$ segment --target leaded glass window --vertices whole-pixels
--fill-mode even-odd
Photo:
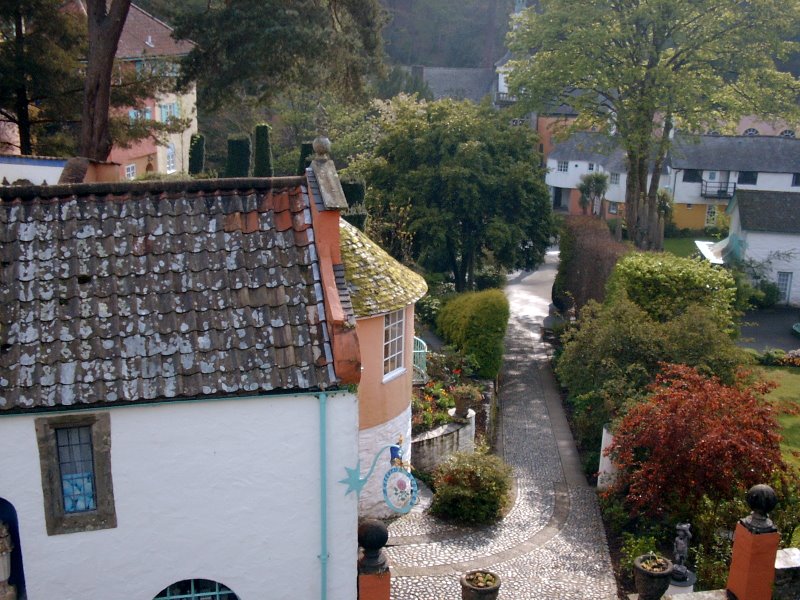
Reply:
[[[94,472],[91,427],[87,426],[56,429],[56,436],[62,493],[65,513],[71,513],[89,511],[96,509],[95,477]]]
[[[202,579],[194,579],[190,580],[184,580],[171,585],[157,595],[153,600],[238,600],[236,594],[223,584],[214,581]]]

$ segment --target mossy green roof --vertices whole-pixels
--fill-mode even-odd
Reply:
[[[427,285],[423,277],[401,264],[355,227],[344,220],[340,218],[341,250],[347,284],[349,288],[354,312],[357,318],[368,317],[400,309],[420,299],[427,291]]]

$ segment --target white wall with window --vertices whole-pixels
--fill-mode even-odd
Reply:
[[[320,486],[320,402],[313,394],[262,396],[193,403],[172,402],[88,411],[6,415],[0,420],[2,447],[15,449],[0,456],[0,491],[17,510],[28,600],[152,599],[172,585],[187,579],[219,581],[245,600],[264,598],[265,573],[281,575],[268,577],[270,598],[320,598],[321,491]],[[96,530],[47,534],[42,474],[35,419],[61,419],[66,415],[105,415],[109,420],[110,465],[116,526]],[[356,598],[357,496],[339,482],[358,461],[358,400],[353,392],[331,392],[327,398],[327,449],[328,598]],[[74,472],[85,479],[87,471],[82,465],[67,465],[67,476]],[[74,497],[91,501],[86,488]],[[75,514],[89,514],[94,511],[76,510]],[[79,432],[75,444],[82,445]]]

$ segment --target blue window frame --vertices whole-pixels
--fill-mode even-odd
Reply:
[[[64,513],[73,513],[97,510],[91,427],[86,426],[55,429],[64,509]]]
[[[184,580],[171,585],[157,595],[153,600],[238,600],[237,595],[224,585],[214,581],[202,579],[194,579],[190,580]]]

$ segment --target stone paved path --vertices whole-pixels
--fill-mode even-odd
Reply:
[[[501,378],[499,451],[514,468],[517,486],[515,504],[502,523],[476,530],[445,524],[423,513],[413,513],[391,523],[387,550],[392,568],[392,600],[456,600],[461,597],[458,576],[466,570],[488,566],[503,578],[499,600],[614,600],[618,596],[595,492],[586,484],[549,364],[546,345],[541,341],[540,324],[547,313],[558,254],[550,253],[544,266],[533,273],[520,273],[510,280],[506,290],[512,314],[506,341],[505,365]]]

